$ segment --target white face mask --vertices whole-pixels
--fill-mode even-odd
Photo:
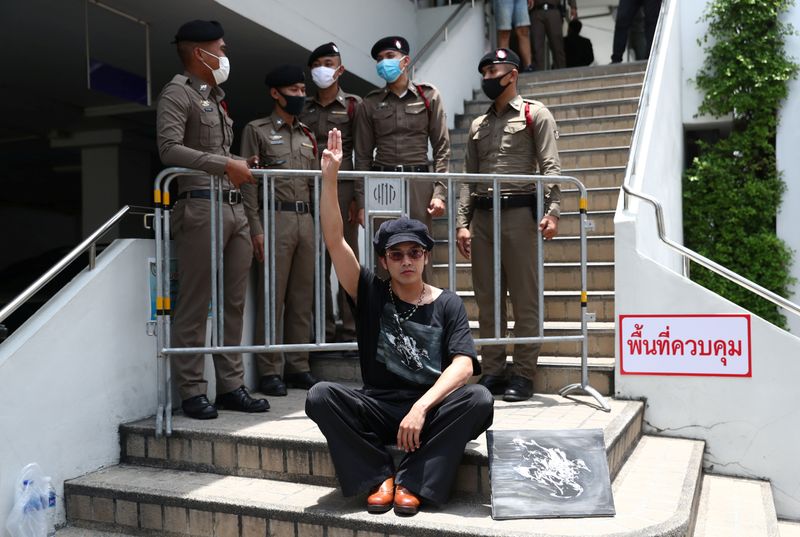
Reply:
[[[313,82],[321,89],[326,89],[336,82],[337,79],[333,77],[337,70],[333,68],[322,66],[312,68],[311,73]]]
[[[218,59],[219,63],[218,69],[213,69],[207,64],[203,62],[204,65],[211,70],[216,84],[219,85],[223,83],[228,79],[230,72],[230,63],[228,58],[224,56],[217,56],[203,49],[199,49],[203,52]]]

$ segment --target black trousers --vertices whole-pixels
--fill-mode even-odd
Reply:
[[[354,389],[330,382],[320,382],[309,390],[306,402],[306,414],[315,421],[326,438],[343,495],[351,496],[366,492],[394,474],[396,484],[400,484],[430,503],[441,505],[448,500],[467,441],[476,438],[492,424],[494,399],[488,390],[480,385],[467,385],[452,392],[438,405],[428,412],[421,434],[421,448],[404,455],[397,469],[385,445],[395,445],[399,424],[423,392],[415,391],[362,388]]]
[[[662,0],[620,0],[618,8],[613,41],[612,62],[621,62],[629,37],[630,28],[637,11],[640,7],[644,7],[645,23],[646,46],[649,54],[651,48],[657,23]]]

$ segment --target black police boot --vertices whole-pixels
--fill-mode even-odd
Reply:
[[[287,396],[287,388],[279,375],[265,375],[260,379],[259,389],[263,394],[273,396]]]
[[[494,395],[501,395],[504,393],[507,383],[505,377],[498,375],[492,375],[484,374],[477,383],[484,386]]]
[[[181,406],[185,415],[195,419],[213,419],[218,417],[218,412],[214,405],[212,405],[205,394],[202,394],[183,400]]]
[[[308,371],[307,372],[297,373],[285,373],[284,378],[287,386],[293,388],[299,388],[307,390],[319,381]]]
[[[260,399],[251,397],[246,390],[244,385],[232,391],[217,396],[216,403],[217,408],[251,413],[260,412],[264,412],[268,410],[270,406],[266,399]]]
[[[510,378],[506,389],[503,396],[503,400],[509,402],[516,402],[528,400],[533,396],[533,382],[526,378],[515,375]]]

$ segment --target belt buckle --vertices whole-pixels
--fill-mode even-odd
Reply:
[[[236,190],[228,190],[227,193],[227,203],[230,205],[234,205],[237,203],[236,199],[236,195],[240,193]]]
[[[305,202],[299,201],[295,201],[295,212],[302,214],[306,213]]]
[[[549,3],[548,5],[547,3],[542,6],[542,9],[546,11],[550,9]]]
[[[393,171],[397,172],[401,172],[405,171],[405,169],[404,165],[397,165],[393,167]]]

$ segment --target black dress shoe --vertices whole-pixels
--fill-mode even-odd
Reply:
[[[226,409],[251,413],[260,412],[266,412],[269,408],[269,404],[267,400],[254,398],[249,395],[243,385],[235,390],[224,394],[218,395],[216,401],[216,406],[221,409]]]
[[[279,375],[265,375],[260,379],[259,389],[263,394],[273,396],[287,396],[287,388]]]
[[[285,373],[284,378],[287,386],[293,388],[299,388],[307,390],[319,381],[308,371],[307,372],[297,373]]]
[[[533,395],[533,382],[526,378],[515,375],[509,379],[508,385],[504,393],[503,397],[503,401],[514,402],[524,401],[530,399]]]
[[[486,387],[494,395],[501,395],[504,393],[507,383],[505,378],[501,376],[484,374],[477,383]]]
[[[182,407],[184,415],[196,419],[213,419],[218,417],[218,412],[214,405],[211,404],[206,395],[202,394],[187,399],[182,401]]]

